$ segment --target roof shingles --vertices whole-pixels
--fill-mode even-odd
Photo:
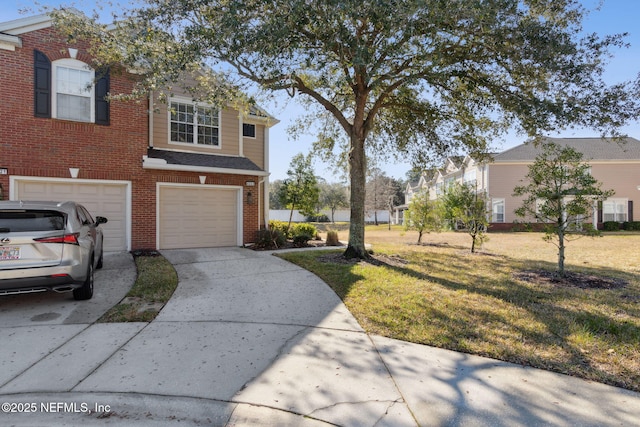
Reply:
[[[606,138],[545,138],[546,141],[555,143],[561,146],[568,146],[583,154],[585,160],[640,160],[640,141],[634,138],[628,137],[619,141]],[[541,147],[528,142],[517,146],[507,150],[494,156],[494,162],[533,161],[542,151]]]
[[[161,150],[149,148],[147,154],[148,157],[154,159],[162,159],[168,163],[166,164],[175,165],[201,167],[253,171],[264,171],[249,159],[245,157],[226,156],[172,151]]]

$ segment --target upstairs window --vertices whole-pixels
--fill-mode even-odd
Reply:
[[[86,64],[76,60],[70,59],[63,59],[53,62],[53,91],[55,95],[52,98],[52,108],[54,117],[60,119],[87,122],[93,122],[95,117],[94,102],[94,74],[93,70],[87,68]]]
[[[464,174],[463,181],[465,184],[476,185],[477,171],[476,169],[472,169],[471,170],[467,170]]]
[[[256,137],[256,128],[255,124],[251,124],[243,123],[243,137],[254,138]]]
[[[220,147],[220,124],[219,112],[215,109],[211,107],[198,105],[188,102],[176,101],[172,101],[170,105],[170,142],[182,144],[195,144],[216,147]]]
[[[45,54],[35,49],[34,54],[34,116],[42,118],[54,118],[66,120],[95,123],[101,125],[110,125],[110,111],[107,96],[110,89],[110,79],[108,70],[97,72],[81,61],[69,57],[51,62]]]

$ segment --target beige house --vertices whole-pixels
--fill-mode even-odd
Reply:
[[[423,174],[418,184],[407,186],[405,204],[397,208],[396,219],[401,222],[402,210],[407,208],[412,196],[419,191],[429,191],[431,199],[437,198],[445,187],[454,182],[466,183],[475,186],[477,191],[488,193],[491,203],[491,216],[490,221],[492,230],[512,230],[517,223],[524,220],[515,215],[514,210],[521,206],[522,199],[513,196],[513,189],[525,179],[529,166],[542,150],[529,143],[524,143],[500,153],[492,156],[492,160],[477,162],[468,156],[464,158],[454,157],[447,159],[444,166],[435,173]],[[602,184],[602,188],[615,190],[615,194],[598,206],[594,206],[593,216],[585,221],[599,224],[606,221],[629,222],[634,221],[633,207],[640,202],[640,143],[637,139],[629,137],[620,142],[599,138],[547,138],[548,141],[563,146],[569,146],[582,153],[585,161],[589,163],[592,175]]]
[[[593,177],[602,183],[602,188],[615,190],[615,194],[604,202],[600,208],[594,207],[593,217],[586,221],[599,224],[605,221],[616,221],[621,222],[634,221],[633,206],[640,202],[640,141],[634,138],[627,138],[620,142],[599,138],[548,138],[548,140],[562,146],[569,146],[582,153],[584,159],[590,166]],[[493,160],[488,166],[488,182],[487,191],[491,199],[492,207],[492,229],[511,229],[514,222],[523,220],[515,216],[514,210],[520,206],[522,199],[512,196],[513,188],[523,180],[528,172],[528,167],[539,153],[540,149],[526,143],[512,148],[494,156]]]
[[[399,224],[403,223],[404,213],[407,210],[412,198],[417,194],[424,191],[428,191],[430,200],[436,200],[442,193],[444,188],[456,182],[475,186],[478,192],[486,191],[488,174],[488,166],[486,162],[478,161],[470,156],[454,156],[446,159],[442,168],[429,170],[422,173],[418,181],[408,183],[405,190],[405,203],[399,206],[395,207],[395,215],[392,223]]]

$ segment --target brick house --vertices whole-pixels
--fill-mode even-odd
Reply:
[[[228,108],[220,111],[203,104],[196,104],[190,96],[178,93],[165,104],[154,104],[154,93],[145,100],[106,102],[107,93],[129,93],[135,82],[135,75],[115,70],[93,70],[83,44],[69,45],[56,35],[46,14],[0,23],[0,145],[0,199],[74,200],[84,204],[92,214],[105,216],[110,220],[104,226],[106,250],[116,251],[147,248],[160,249],[243,245],[254,241],[268,214],[268,178],[269,128],[278,121],[257,108],[246,116]]]
[[[522,203],[523,199],[513,196],[513,190],[527,175],[529,167],[541,150],[530,144],[525,143],[491,156],[491,160],[477,161],[469,156],[447,158],[442,168],[425,172],[417,183],[409,184],[405,191],[405,204],[397,208],[396,217],[401,221],[402,211],[406,209],[413,195],[421,191],[428,191],[431,199],[437,199],[447,185],[456,182],[472,185],[480,192],[485,192],[489,196],[491,205],[490,230],[494,231],[518,229],[525,220],[516,216],[514,212]],[[585,222],[596,223],[600,229],[604,221],[630,222],[636,220],[633,207],[640,203],[640,140],[628,137],[622,143],[600,138],[546,138],[550,141],[562,146],[569,146],[582,153],[584,161],[589,163],[592,175],[602,184],[602,189],[613,189],[616,193],[599,206],[595,206],[591,218],[585,218]]]

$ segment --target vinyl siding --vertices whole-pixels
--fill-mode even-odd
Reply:
[[[613,189],[615,193],[612,198],[625,198],[633,202],[636,207],[640,202],[640,192],[637,188],[640,184],[640,162],[604,162],[590,161],[591,172],[595,179],[602,183],[602,189],[606,190]],[[491,198],[505,198],[505,222],[509,223],[523,220],[514,214],[514,210],[520,206],[523,198],[511,196],[515,186],[525,184],[521,182],[528,172],[528,164],[493,164],[489,166],[489,194]],[[634,217],[634,221],[640,219]]]
[[[256,124],[256,138],[243,138],[243,151],[245,156],[255,163],[259,167],[264,169],[265,165],[264,158],[264,138],[265,126],[263,125]]]

